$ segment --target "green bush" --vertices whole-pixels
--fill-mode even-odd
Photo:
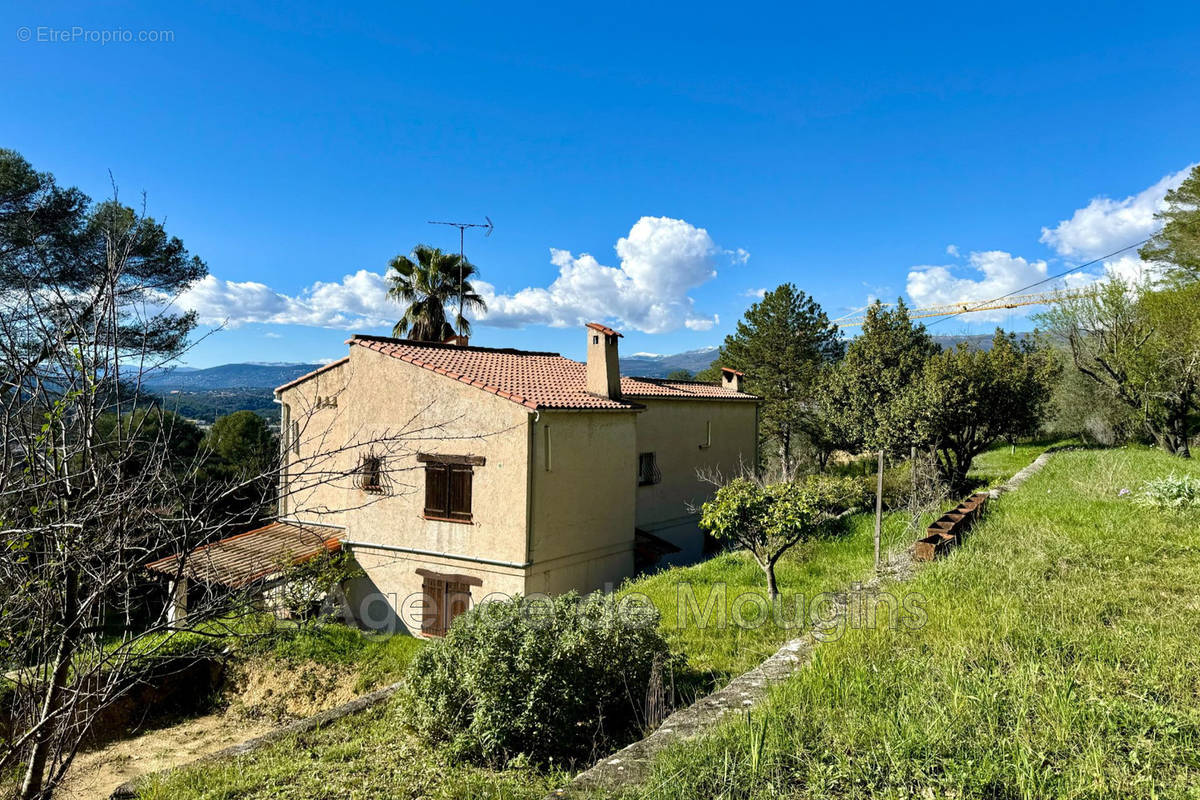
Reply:
[[[1188,474],[1177,475],[1173,473],[1168,476],[1148,481],[1141,487],[1136,497],[1136,502],[1140,505],[1151,508],[1181,510],[1195,508],[1200,508],[1200,482]]]
[[[668,645],[658,630],[659,614],[649,601],[634,594],[619,599],[597,593],[582,598],[575,592],[554,598],[539,596],[486,603],[457,618],[445,637],[418,651],[407,672],[405,702],[412,725],[432,741],[445,741],[456,755],[478,762],[502,765],[517,757],[539,763],[575,761],[612,746],[632,731],[641,718],[653,677],[672,668]]]

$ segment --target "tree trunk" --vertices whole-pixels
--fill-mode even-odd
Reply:
[[[78,590],[78,575],[73,572],[66,576],[66,584],[64,594],[64,617],[66,625],[61,637],[50,679],[46,689],[40,714],[35,723],[43,723],[43,727],[32,740],[30,752],[20,794],[21,800],[34,800],[51,796],[44,787],[46,766],[50,750],[50,742],[55,726],[50,720],[60,713],[59,704],[70,673],[75,644],[75,635],[80,622],[81,611],[77,608]]]
[[[768,596],[771,601],[777,600],[778,595],[778,591],[775,572],[775,564],[774,560],[768,560],[763,566],[767,582]]]

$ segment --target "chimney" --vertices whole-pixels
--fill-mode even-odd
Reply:
[[[721,367],[722,379],[722,388],[740,393],[743,392],[743,382],[744,376],[742,372],[729,368]]]
[[[589,323],[585,326],[588,337],[586,368],[586,391],[591,394],[611,399],[621,398],[618,356],[618,339],[623,335],[608,327],[597,323]]]
[[[460,347],[467,347],[469,342],[468,337],[457,334],[452,334],[444,339],[442,343]]]

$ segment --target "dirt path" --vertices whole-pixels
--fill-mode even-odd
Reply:
[[[277,726],[267,721],[248,721],[227,713],[214,713],[185,721],[170,727],[152,730],[133,738],[122,740],[98,750],[82,753],[75,760],[67,781],[56,796],[73,800],[106,800],[119,785],[135,777],[187,763],[197,758],[260,735]]]

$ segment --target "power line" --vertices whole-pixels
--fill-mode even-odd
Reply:
[[[1150,241],[1149,237],[1140,241],[1121,248],[1108,254],[1078,265],[1059,273],[1017,289],[993,299],[981,301],[970,307],[930,322],[926,327],[930,327],[963,314],[968,313],[981,307],[996,303],[1011,296],[1024,293],[1031,289],[1107,260],[1115,256],[1142,245]]]

